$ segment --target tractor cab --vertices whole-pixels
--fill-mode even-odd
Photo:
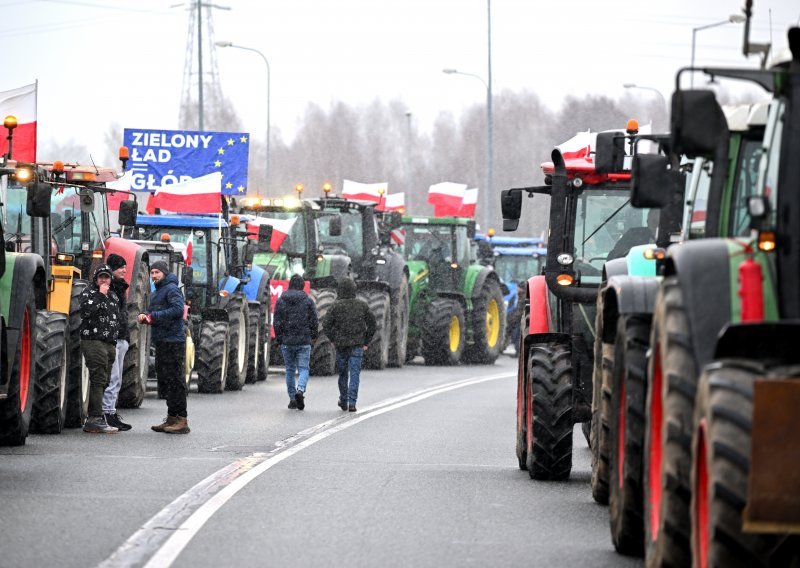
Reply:
[[[404,245],[404,256],[408,262],[420,261],[425,263],[429,272],[430,287],[438,291],[460,291],[466,274],[465,268],[471,264],[470,245],[470,233],[474,231],[474,221],[460,218],[410,217],[403,217],[403,224],[406,231],[406,239]]]

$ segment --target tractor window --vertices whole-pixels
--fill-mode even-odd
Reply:
[[[740,153],[740,158],[735,176],[735,184],[733,190],[733,197],[732,220],[730,236],[748,236],[750,231],[750,219],[748,207],[748,199],[756,193],[758,172],[763,146],[762,140],[744,140]]]
[[[470,262],[470,240],[467,235],[467,231],[465,226],[455,226],[456,243],[456,262],[461,266],[467,266]]]
[[[690,196],[687,205],[686,214],[688,218],[684,218],[684,227],[688,227],[688,239],[703,238],[706,233],[706,222],[708,197],[711,181],[712,163],[698,158],[694,163],[692,173],[687,179],[688,188],[686,193]]]
[[[320,240],[325,252],[329,254],[345,254],[359,263],[363,256],[363,234],[361,213],[357,210],[350,211],[338,211],[322,212],[318,218],[318,225]],[[337,236],[330,235],[330,224],[332,217],[340,217],[342,225],[341,235]]]
[[[2,205],[3,225],[6,234],[18,234],[22,236],[31,236],[31,218],[27,216],[26,210],[27,198],[27,190],[20,186],[12,185],[7,188]],[[5,176],[2,181],[5,185]]]
[[[766,162],[761,164],[763,178],[759,184],[764,196],[768,198],[770,205],[771,217],[769,221],[769,226],[776,227],[777,193],[779,181],[780,151],[782,136],[784,117],[784,103],[781,103],[775,111],[778,114],[776,119],[770,118],[770,123],[774,124],[774,128],[768,134],[769,138],[765,139],[767,146],[763,157]]]
[[[258,217],[282,220],[293,220],[293,222],[287,236],[278,251],[292,255],[304,255],[307,250],[307,241],[303,216],[302,211],[269,211],[259,213]],[[273,227],[274,231],[283,227]]]
[[[507,284],[511,282],[519,283],[524,282],[531,277],[541,273],[541,257],[537,255],[533,256],[509,256],[503,255],[495,258],[495,270],[503,282]]]
[[[437,260],[444,262],[451,258],[452,246],[451,242],[452,234],[450,225],[411,225],[406,227],[406,233],[405,254],[407,259],[428,261]]]
[[[64,187],[53,192],[51,203],[51,216],[52,236],[60,252],[65,252],[79,256],[81,252],[82,232],[88,231],[90,246],[94,248],[99,247],[104,238],[104,221],[99,200],[95,200],[96,207],[95,214],[81,215],[79,188],[71,187]],[[84,227],[83,220],[87,220]]]
[[[187,244],[191,235],[192,245],[192,259],[191,266],[194,285],[207,285],[208,271],[209,229],[193,229],[189,227],[155,226],[139,226],[137,239],[162,242],[162,235],[168,235],[168,242]],[[220,232],[216,229],[212,231],[216,236]],[[224,264],[220,267],[224,270]]]

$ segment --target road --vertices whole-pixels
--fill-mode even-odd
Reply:
[[[591,501],[589,454],[580,429],[576,427],[573,473],[569,483],[536,483],[518,469],[514,452],[516,361],[503,355],[495,365],[436,368],[413,365],[400,369],[363,372],[358,413],[343,413],[337,406],[336,377],[311,377],[305,411],[289,410],[280,370],[274,370],[266,383],[247,385],[242,392],[188,396],[191,435],[171,436],[149,431],[165,415],[165,404],[150,393],[141,408],[122,413],[134,429],[114,435],[89,435],[73,429],[56,436],[30,436],[25,447],[0,449],[0,566],[148,566],[152,567],[257,566],[514,566],[639,566],[640,562],[615,555],[609,538],[607,510]]]

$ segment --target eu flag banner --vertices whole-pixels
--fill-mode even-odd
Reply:
[[[135,191],[154,191],[159,187],[181,182],[216,172],[222,173],[222,193],[228,195],[241,195],[247,193],[247,177],[250,133],[211,132],[136,129],[125,128],[123,142],[130,150],[129,168],[132,172],[131,189]]]

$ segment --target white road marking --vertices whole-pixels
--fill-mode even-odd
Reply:
[[[245,486],[269,469],[302,450],[337,433],[369,419],[442,393],[493,380],[514,377],[516,373],[506,373],[466,379],[402,395],[365,408],[356,415],[347,415],[318,424],[277,443],[276,449],[268,453],[259,452],[238,460],[209,476],[180,496],[154,516],[114,552],[110,557],[100,564],[99,568],[113,568],[141,566],[146,561],[145,568],[169,568],[192,539],[216,512]]]

